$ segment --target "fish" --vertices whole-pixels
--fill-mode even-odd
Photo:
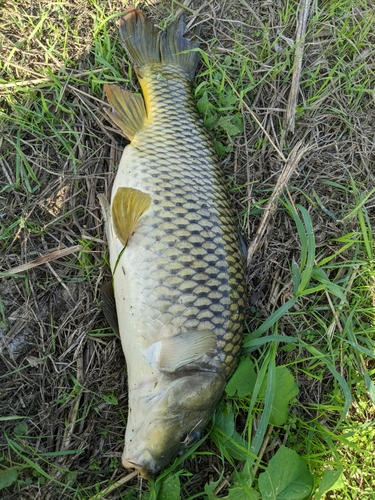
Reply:
[[[106,110],[109,121],[131,142],[125,148],[116,173],[109,202],[103,194],[100,198],[106,227],[112,279],[104,294],[106,317],[115,330],[119,332],[127,366],[129,405],[122,462],[125,468],[135,468],[143,478],[150,478],[200,439],[222,397],[226,383],[236,367],[241,351],[245,309],[246,267],[223,171],[218,161],[211,138],[198,114],[192,92],[192,84],[199,58],[197,33],[188,38],[184,36],[185,23],[182,17],[161,31],[138,10],[131,6],[119,20],[120,37],[136,73],[142,93],[134,93],[116,85],[104,85],[109,106]]]

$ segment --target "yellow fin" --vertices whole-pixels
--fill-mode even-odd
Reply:
[[[172,373],[182,368],[190,366],[201,358],[206,354],[214,352],[217,346],[217,338],[214,331],[210,330],[198,330],[196,331],[190,331],[173,335],[162,339],[160,343],[159,351],[157,357],[157,362],[161,371]]]
[[[143,128],[146,117],[146,113],[144,101],[141,95],[135,94],[116,85],[104,85],[104,87],[109,104],[112,106],[111,110],[105,109],[106,112],[111,122],[121,130],[122,134],[131,141],[136,133]]]
[[[148,194],[136,189],[125,187],[120,187],[115,194],[112,205],[112,215],[114,231],[116,235],[124,246],[126,246],[131,236],[134,232],[140,216],[151,206],[151,196]]]

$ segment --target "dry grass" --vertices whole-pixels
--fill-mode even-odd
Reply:
[[[135,85],[118,41],[114,15],[124,10],[124,3],[117,1],[101,3],[73,0],[66,4],[41,0],[31,3],[9,0],[2,5],[1,36],[0,96],[3,113],[0,123],[1,310],[4,318],[0,328],[0,464],[22,467],[17,488],[4,490],[4,499],[88,498],[125,475],[120,461],[127,409],[126,370],[120,343],[107,326],[101,310],[100,288],[109,276],[104,229],[97,196],[108,192],[124,145],[103,117],[103,83],[131,79],[130,87]],[[249,246],[261,225],[262,211],[270,201],[270,211],[248,269],[249,299],[248,329],[252,330],[292,296],[291,262],[300,258],[300,244],[290,216],[272,196],[287,159],[297,145],[304,149],[287,178],[286,198],[308,208],[314,227],[319,261],[334,252],[339,245],[332,240],[359,229],[355,219],[342,220],[357,203],[356,194],[369,193],[375,185],[374,36],[367,32],[361,45],[350,32],[362,23],[361,33],[365,32],[366,16],[374,16],[374,4],[361,1],[355,9],[343,0],[333,14],[325,3],[311,2],[299,87],[294,134],[285,130],[284,123],[294,66],[290,44],[296,33],[295,3],[283,2],[246,2],[242,0],[209,0],[203,4],[193,1],[187,10],[190,25],[202,22],[202,48],[226,76],[225,88],[246,95],[238,110],[245,132],[234,136],[220,129],[220,141],[231,146],[221,159],[230,183],[234,209]],[[185,486],[183,499],[203,491],[205,483],[231,474],[231,466],[224,462],[209,439],[199,450],[208,451],[186,460],[181,481]],[[333,378],[328,372],[313,382],[300,372],[297,417],[311,419],[313,405],[324,401],[332,390]],[[172,12],[171,2],[139,2],[154,21],[164,21]],[[140,491],[148,489],[135,477],[126,485],[108,494],[107,498],[123,498],[131,484]],[[57,249],[67,252],[36,267],[27,265]],[[198,67],[197,86],[210,79],[216,68]],[[278,363],[291,362],[307,353],[279,353]],[[374,195],[366,203],[369,220],[375,225]],[[300,331],[317,328],[310,316],[301,320]],[[271,457],[279,439],[287,439],[288,432],[268,447],[264,458]],[[224,483],[217,492],[221,498],[229,491]],[[293,328],[285,320],[282,333],[288,334]],[[248,60],[251,76],[240,72]],[[353,257],[348,251],[337,259],[342,262]],[[364,420],[368,422],[375,416],[372,408]],[[18,418],[28,426],[16,428]],[[346,47],[337,54],[340,43]]]

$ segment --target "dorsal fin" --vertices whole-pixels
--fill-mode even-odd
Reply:
[[[131,236],[134,232],[139,219],[144,212],[151,206],[151,196],[148,194],[136,189],[125,187],[120,187],[116,192],[112,204],[112,215],[114,231],[116,235],[124,246],[126,246]]]
[[[116,85],[104,85],[104,87],[109,104],[112,106],[111,110],[105,109],[105,111],[112,123],[121,130],[122,134],[131,141],[136,133],[143,128],[146,118],[146,113],[144,101],[141,95],[135,94]]]

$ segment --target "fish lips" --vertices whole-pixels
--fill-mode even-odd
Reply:
[[[137,468],[143,477],[147,477],[158,472],[161,468],[165,466],[175,457],[181,454],[199,439],[205,427],[209,421],[221,395],[226,380],[219,373],[211,372],[196,371],[189,373],[181,373],[179,377],[163,395],[157,403],[165,409],[161,412],[164,416],[156,416],[158,412],[149,411],[149,421],[146,417],[138,431],[126,440],[122,463],[127,468]]]
[[[125,468],[133,468],[137,469],[142,477],[149,480],[151,476],[159,472],[162,468],[170,463],[173,458],[183,453],[187,447],[187,445],[183,443],[177,443],[170,446],[163,451],[159,451],[153,455],[146,447],[141,453],[137,453],[134,457],[126,457],[126,449],[124,452],[122,459],[122,463]]]
[[[149,450],[145,449],[135,457],[131,458],[126,458],[124,453],[122,459],[123,466],[128,469],[134,468],[138,470],[141,476],[145,479],[150,479],[151,476],[157,473],[175,457],[180,456],[191,446],[198,441],[201,436],[201,431],[195,431],[182,437],[183,441],[170,446],[162,453],[154,457]]]

